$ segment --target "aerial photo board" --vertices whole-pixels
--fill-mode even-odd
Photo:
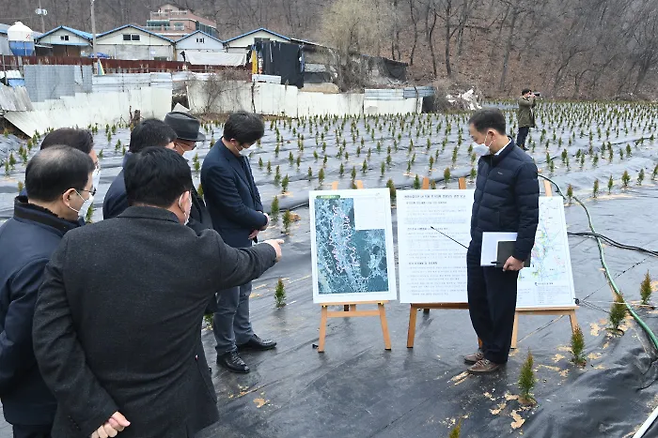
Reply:
[[[397,299],[394,249],[390,203],[390,194],[388,189],[311,191],[309,197],[311,230],[313,290],[314,302],[321,304],[392,300]]]

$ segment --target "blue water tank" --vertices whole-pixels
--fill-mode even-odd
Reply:
[[[34,54],[35,48],[33,33],[31,29],[19,21],[7,29],[8,40],[10,49],[15,56],[30,56]]]

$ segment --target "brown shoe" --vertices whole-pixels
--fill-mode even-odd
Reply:
[[[487,359],[482,359],[468,369],[468,373],[477,375],[482,374],[489,374],[494,372],[500,369],[503,366],[492,362]]]
[[[474,365],[479,361],[484,359],[484,353],[480,350],[479,349],[476,353],[464,356],[464,360],[465,364],[470,365]]]

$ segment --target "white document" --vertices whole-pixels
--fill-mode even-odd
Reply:
[[[482,240],[481,263],[481,266],[486,267],[496,266],[498,243],[502,241],[516,241],[517,237],[517,233],[509,232],[484,232]]]
[[[405,303],[460,303],[466,300],[467,273],[466,268],[466,249],[460,245],[468,246],[470,242],[470,222],[473,199],[473,190],[399,190],[397,200],[398,242],[400,285],[400,302]]]

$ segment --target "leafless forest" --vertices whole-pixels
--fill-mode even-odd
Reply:
[[[177,3],[218,21],[221,38],[228,38],[257,27],[266,27],[279,32],[329,45],[345,52],[353,51],[384,56],[410,63],[410,78],[422,84],[435,80],[467,85],[476,85],[487,94],[497,96],[516,94],[525,86],[540,90],[549,96],[572,98],[608,98],[631,94],[653,97],[658,83],[658,0],[307,0],[182,0]],[[98,31],[104,31],[125,23],[145,24],[149,11],[157,8],[165,0],[96,0]],[[42,6],[48,10],[44,28],[49,29],[60,23],[90,31],[89,0],[41,0]],[[40,0],[1,0],[0,21],[5,22],[21,19],[36,30],[41,30],[41,20],[33,14]]]

